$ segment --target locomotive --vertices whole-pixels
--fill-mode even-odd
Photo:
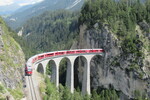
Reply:
[[[32,68],[29,66],[25,65],[25,76],[31,76],[32,74]]]

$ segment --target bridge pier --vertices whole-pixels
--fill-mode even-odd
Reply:
[[[67,62],[67,72],[66,81],[66,85],[70,90],[72,94],[74,91],[74,62],[76,58],[75,56],[70,56],[72,57],[67,57],[69,58]],[[69,59],[70,59],[70,60],[69,61]]]
[[[44,76],[46,73],[46,68],[48,64],[49,60],[45,60],[40,63],[42,64],[44,71]]]
[[[52,78],[50,78],[52,83],[56,84],[56,65],[55,61],[52,60],[50,61],[52,69],[51,67],[52,70],[51,77]]]
[[[56,86],[58,89],[59,85],[59,63],[56,63]]]
[[[60,58],[55,58],[54,61],[56,65],[56,86],[58,89],[59,85],[59,66],[60,62],[63,57],[58,57]]]
[[[87,55],[85,56],[87,61],[84,67],[83,81],[82,84],[82,93],[83,95],[87,94],[90,95],[91,94],[90,83],[90,62],[93,57],[93,55]]]

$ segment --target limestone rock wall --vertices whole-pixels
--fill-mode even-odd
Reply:
[[[81,40],[77,41],[73,44],[72,49],[77,48],[102,48],[105,50],[106,54],[104,57],[94,57],[92,61],[91,62],[91,87],[92,89],[105,88],[113,88],[118,91],[120,91],[129,98],[133,98],[134,97],[134,93],[135,91],[139,91],[142,93],[144,93],[150,97],[150,86],[149,84],[150,80],[149,76],[142,68],[146,67],[146,69],[149,65],[150,61],[148,58],[148,57],[150,54],[147,53],[147,55],[143,61],[141,58],[138,58],[138,65],[141,66],[141,69],[135,70],[129,70],[129,66],[131,65],[132,61],[135,57],[135,55],[131,53],[129,54],[124,54],[123,49],[120,44],[121,44],[121,40],[118,39],[116,35],[111,32],[108,28],[108,25],[103,25],[101,29],[93,29],[87,30],[84,25],[80,28],[82,28],[82,31],[80,31],[81,36]],[[78,70],[78,77],[80,82],[78,83],[82,83],[82,70]],[[140,73],[143,73],[143,76],[141,77],[140,78]],[[147,62],[144,64],[145,60]],[[78,68],[81,69],[83,68]]]

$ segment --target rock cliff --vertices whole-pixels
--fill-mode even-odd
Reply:
[[[21,87],[22,89],[22,68],[25,61],[24,58],[24,54],[18,43],[11,37],[12,32],[9,30],[3,20],[0,17],[0,99],[4,99],[9,98],[18,99],[22,98],[23,93],[22,92]]]
[[[91,62],[91,71],[90,75],[91,79],[91,88],[94,89],[115,89],[115,90],[120,92],[120,98],[125,99],[134,98],[136,94],[136,92],[140,92],[143,96],[143,94],[150,97],[150,80],[148,72],[149,72],[150,64],[150,55],[149,51],[143,48],[144,44],[148,47],[150,43],[149,38],[150,33],[145,33],[142,31],[142,27],[149,28],[149,25],[147,25],[143,23],[139,24],[142,26],[137,25],[136,30],[137,37],[139,36],[143,44],[141,46],[138,42],[137,47],[138,45],[142,47],[142,49],[141,49],[144,54],[144,58],[138,57],[133,53],[125,53],[121,44],[122,42],[111,30],[107,24],[103,24],[101,28],[98,28],[98,23],[93,26],[95,27],[91,29],[87,29],[85,25],[81,26],[80,29],[80,39],[73,44],[72,49],[79,48],[103,48],[105,51],[105,56],[103,57],[95,56]],[[78,72],[79,83],[82,83],[82,69],[79,65]],[[138,68],[132,68],[132,65],[135,60],[136,58],[137,64]]]

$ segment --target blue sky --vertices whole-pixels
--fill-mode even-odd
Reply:
[[[0,6],[3,6],[10,5],[15,3],[21,6],[32,4],[37,3],[42,1],[44,0],[0,0]]]

